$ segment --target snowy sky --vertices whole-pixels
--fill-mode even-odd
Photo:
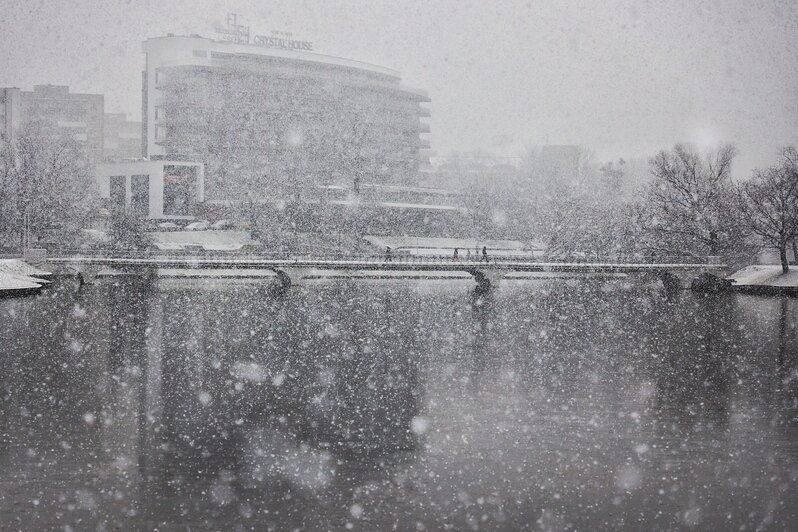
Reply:
[[[682,139],[706,146],[721,140],[734,142],[741,151],[734,174],[745,175],[752,167],[770,164],[779,145],[798,144],[798,1],[638,1],[590,2],[445,0],[435,2],[402,0],[361,2],[278,0],[225,1],[219,0],[72,0],[66,1],[0,0],[3,34],[0,40],[0,86],[17,86],[27,90],[39,83],[69,84],[75,91],[105,93],[107,112],[124,111],[133,119],[140,119],[141,40],[168,33],[213,36],[213,28],[230,11],[237,12],[256,34],[277,30],[293,32],[295,38],[314,41],[317,52],[380,64],[401,71],[406,83],[428,90],[431,98],[431,145],[437,154],[482,148],[498,155],[517,156],[526,145],[581,144],[595,151],[600,160],[649,155]]]

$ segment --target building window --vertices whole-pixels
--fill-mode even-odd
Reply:
[[[133,175],[131,178],[131,207],[132,211],[145,216],[149,214],[149,175]]]
[[[110,176],[110,196],[112,209],[124,209],[126,204],[126,180],[125,176]]]
[[[163,214],[167,216],[187,216],[191,214],[191,208],[195,201],[196,178],[197,167],[192,166],[164,165],[163,208]]]

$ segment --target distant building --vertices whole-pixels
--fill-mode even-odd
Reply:
[[[0,137],[7,138],[12,138],[14,131],[19,129],[21,122],[21,92],[19,88],[0,88]]]
[[[96,180],[100,198],[109,198],[109,208],[114,209],[128,209],[145,217],[159,219],[190,219],[194,217],[198,204],[204,201],[204,169],[202,164],[195,162],[162,160],[152,161],[138,161],[105,163],[97,165]]]
[[[96,163],[103,159],[104,125],[104,96],[96,94],[69,93],[69,86],[51,85],[35,85],[33,91],[23,91],[17,88],[0,89],[0,97],[2,101],[0,115],[0,132],[12,139],[16,131],[28,124],[34,123],[40,126],[46,134],[59,135],[67,135],[80,143],[84,148],[90,163]]]
[[[547,178],[558,182],[571,183],[579,181],[581,169],[580,166],[580,158],[582,154],[582,150],[579,146],[571,145],[545,145],[541,151],[541,160],[544,172]]]
[[[125,113],[104,113],[104,158],[108,161],[127,159],[134,159],[142,157],[141,133],[141,122],[135,121],[128,121]]]
[[[430,101],[425,92],[402,85],[399,73],[383,67],[311,52],[312,43],[301,42],[302,47],[270,47],[284,39],[255,38],[250,45],[248,33],[243,42],[222,42],[196,36],[170,36],[145,40],[146,68],[143,73],[143,104],[144,156],[151,159],[165,157],[206,162],[206,193],[209,199],[227,200],[237,188],[265,197],[274,196],[273,184],[289,181],[306,185],[347,182],[414,183],[420,170],[428,165],[428,141],[421,136],[430,129],[421,119],[430,113],[422,104]],[[251,190],[252,174],[257,172],[261,190]],[[248,181],[241,177],[248,172]]]
[[[433,187],[462,192],[471,188],[488,189],[492,187],[501,187],[505,186],[514,188],[516,195],[524,192],[516,186],[519,176],[518,161],[502,157],[464,155],[436,158],[434,165],[434,172],[426,174],[427,184]]]
[[[390,185],[369,183],[361,183],[356,191],[352,189],[350,185],[320,185],[321,197],[326,200],[353,200],[363,203],[371,202],[376,203],[386,202],[403,203],[410,203],[428,205],[453,205],[457,199],[458,193],[454,191],[431,187]]]

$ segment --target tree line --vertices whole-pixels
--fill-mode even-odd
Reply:
[[[619,160],[598,166],[589,152],[582,148],[566,170],[549,166],[541,150],[530,149],[519,165],[495,164],[495,160],[481,154],[455,154],[433,174],[439,185],[461,190],[460,198],[470,217],[468,231],[476,238],[509,238],[541,243],[551,255],[569,257],[582,254],[591,258],[629,258],[642,255],[681,258],[716,256],[733,265],[753,262],[763,246],[777,251],[784,272],[789,271],[788,252],[798,257],[798,151],[794,146],[781,149],[773,166],[755,170],[749,178],[735,183],[730,174],[737,149],[727,144],[703,153],[688,144],[678,144],[669,150],[662,150],[647,161]],[[66,245],[79,241],[79,232],[95,223],[104,203],[98,200],[92,173],[78,142],[31,124],[12,138],[0,138],[0,247],[22,248],[27,234],[31,240]],[[138,239],[143,232],[142,222],[129,213],[118,212],[105,219],[113,241],[121,244]],[[247,218],[270,220],[247,211],[260,208],[256,203],[240,202]]]
[[[11,138],[0,135],[0,250],[20,250],[26,246],[39,247],[45,246],[76,247],[86,240],[85,230],[97,225],[106,225],[110,242],[117,247],[141,247],[147,244],[144,219],[127,209],[112,209],[108,199],[104,200],[98,197],[93,168],[88,161],[83,146],[71,136],[61,133],[44,123],[33,122],[25,125]]]
[[[788,249],[796,257],[798,233],[798,152],[795,147],[782,148],[773,166],[755,170],[747,179],[735,182],[731,176],[732,163],[738,152],[730,143],[702,153],[689,144],[678,144],[669,150],[662,150],[646,161],[615,161],[598,166],[587,150],[581,149],[578,160],[564,173],[547,165],[542,150],[530,149],[518,165],[499,163],[484,154],[456,154],[437,168],[438,183],[444,186],[460,186],[464,205],[471,212],[475,233],[482,238],[515,238],[540,243],[550,255],[566,257],[580,256],[613,259],[641,256],[692,258],[717,256],[731,265],[750,264],[764,247],[777,251],[784,273],[789,270]]]
[[[26,243],[26,238],[35,243],[45,240],[58,243],[63,243],[75,240],[83,227],[87,227],[96,211],[97,203],[93,179],[83,150],[78,142],[68,136],[57,134],[38,124],[30,124],[12,137],[0,137],[0,247],[21,249]]]

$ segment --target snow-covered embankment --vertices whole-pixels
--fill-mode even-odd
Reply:
[[[798,270],[794,266],[787,274],[783,273],[780,265],[750,265],[727,277],[733,281],[733,290],[740,292],[768,294],[793,294],[798,295]]]
[[[33,294],[38,293],[43,287],[51,282],[45,278],[50,278],[51,273],[44,271],[32,266],[20,259],[0,259],[0,296],[9,296]]]

